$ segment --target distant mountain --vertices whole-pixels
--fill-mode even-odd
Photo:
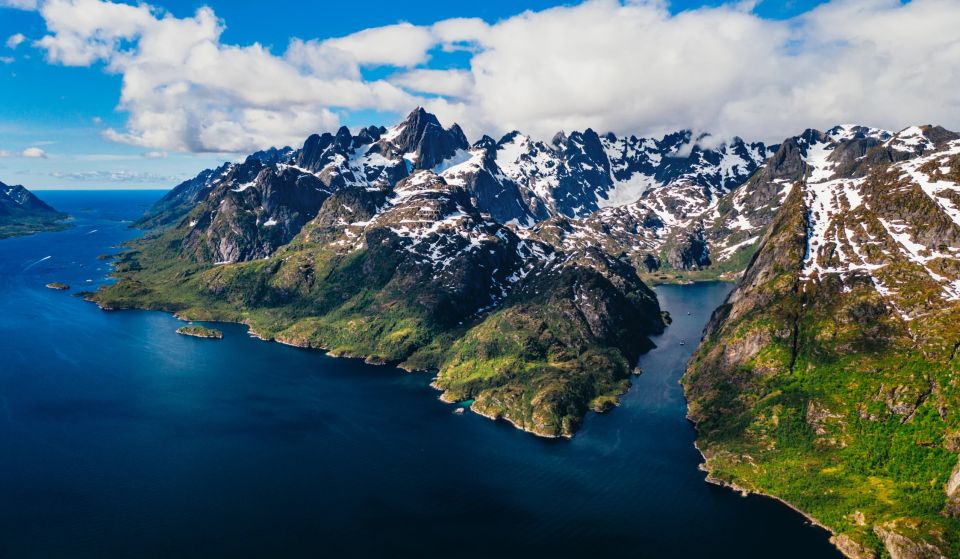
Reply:
[[[67,216],[51,207],[27,189],[20,185],[10,186],[0,182],[0,239],[9,237],[26,235],[38,232],[59,230],[64,227],[62,222]]]
[[[665,324],[655,297],[629,263],[594,246],[560,251],[523,228],[552,209],[531,189],[511,181],[496,164],[496,146],[485,139],[471,148],[458,127],[442,128],[436,118],[419,108],[394,128],[368,128],[353,136],[345,127],[336,134],[310,136],[300,150],[271,150],[202,174],[170,191],[140,223],[156,227],[116,264],[119,281],[94,297],[105,308],[149,307],[170,310],[186,316],[245,321],[262,337],[374,361],[399,363],[410,369],[439,370],[435,383],[448,400],[474,400],[474,411],[506,420],[542,436],[572,436],[587,410],[607,410],[627,387],[633,363]]]
[[[727,303],[716,311],[684,380],[689,402],[689,414],[699,431],[699,444],[713,478],[787,500],[834,530],[836,545],[850,557],[955,557],[960,556],[960,363],[957,358],[960,341],[960,134],[926,125],[893,133],[861,127],[837,127],[825,133],[810,130],[786,142],[715,220],[711,235],[743,229],[730,243],[746,235],[760,237],[759,249]]]
[[[146,227],[192,224],[183,248],[200,261],[235,262],[265,257],[290,240],[319,210],[328,195],[346,187],[361,187],[389,193],[400,181],[419,171],[440,177],[445,183],[466,189],[478,210],[500,223],[524,230],[551,219],[564,231],[627,225],[646,239],[644,244],[624,243],[623,250],[637,266],[653,262],[650,272],[665,266],[681,270],[706,268],[710,263],[708,247],[691,247],[702,234],[699,217],[719,204],[727,194],[745,182],[776,148],[736,139],[723,143],[684,130],[658,140],[599,136],[591,130],[558,135],[548,144],[513,131],[497,141],[485,136],[471,146],[457,125],[444,129],[436,117],[418,108],[394,128],[367,127],[354,136],[345,126],[335,134],[311,135],[300,149],[276,149],[251,155],[245,162],[208,170],[170,191],[139,223]]]
[[[632,365],[669,321],[645,282],[733,279],[740,283],[713,317],[683,381],[711,480],[782,498],[833,530],[836,546],[850,557],[955,557],[960,555],[960,369],[960,136],[937,126],[912,127],[896,133],[854,124],[806,131],[775,146],[679,131],[659,139],[597,135],[593,130],[557,134],[549,143],[515,132],[470,143],[456,124],[445,129],[434,116],[419,108],[398,125],[310,136],[300,149],[271,149],[203,173],[171,190],[139,223],[150,230],[117,263],[117,281],[92,297],[104,308],[162,308],[190,318],[243,321],[260,337],[434,373],[444,401],[472,401],[472,410],[544,436],[572,436],[589,410],[608,410],[628,386]]]

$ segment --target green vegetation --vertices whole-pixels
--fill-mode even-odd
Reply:
[[[201,325],[191,325],[189,326],[184,326],[177,329],[176,332],[183,335],[202,338],[217,339],[223,339],[223,333],[219,330],[213,328],[209,328]]]
[[[774,233],[742,280],[735,298],[721,309],[682,380],[689,399],[689,416],[697,425],[700,445],[712,477],[745,489],[776,496],[806,512],[838,534],[837,543],[851,555],[888,557],[884,541],[892,534],[935,547],[946,557],[960,557],[960,520],[956,516],[956,498],[945,491],[960,452],[960,368],[954,354],[960,335],[960,303],[928,308],[924,318],[905,322],[885,304],[869,279],[824,277],[817,283],[797,281],[806,246],[804,214],[799,196],[791,196],[773,226]],[[936,289],[919,280],[912,284],[908,263],[892,263],[904,301],[932,301]]]
[[[433,269],[411,265],[396,236],[381,228],[368,233],[364,249],[347,252],[335,251],[328,232],[311,223],[291,242],[270,258],[234,264],[212,265],[195,261],[178,253],[183,232],[175,229],[151,233],[117,256],[115,274],[119,280],[90,297],[105,309],[143,308],[167,310],[189,320],[244,322],[259,336],[293,345],[328,350],[332,355],[363,358],[372,363],[396,363],[407,369],[438,371],[435,385],[448,401],[475,400],[473,409],[487,416],[504,418],[522,428],[543,436],[572,436],[588,410],[607,411],[628,386],[633,361],[651,345],[646,335],[663,330],[663,321],[654,296],[640,281],[632,267],[619,263],[607,275],[591,268],[571,267],[544,273],[520,294],[512,295],[489,314],[478,314],[463,302],[481,268],[465,275],[461,285],[438,276]],[[597,316],[576,306],[574,289],[581,299],[605,311]],[[463,265],[472,266],[471,255],[486,255],[487,250],[468,253]],[[506,250],[495,237],[489,251]]]
[[[66,216],[62,214],[57,214],[53,216],[17,216],[16,218],[6,217],[0,217],[0,239],[29,235],[44,232],[54,232],[63,230],[68,228],[69,224],[65,222]]]
[[[661,259],[665,264],[655,272],[645,272],[640,274],[641,279],[648,285],[677,284],[684,284],[698,282],[721,281],[731,282],[736,280],[747,266],[756,250],[756,244],[740,247],[730,259],[699,269],[679,270],[671,267],[665,256],[666,250],[662,251]]]
[[[71,287],[67,284],[59,282],[46,283],[46,287],[53,290],[67,290]]]

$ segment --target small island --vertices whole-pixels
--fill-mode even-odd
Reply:
[[[52,282],[46,284],[46,287],[53,290],[67,290],[71,288],[68,284],[60,282]]]
[[[183,335],[211,339],[223,339],[223,333],[219,330],[199,325],[192,325],[190,326],[184,326],[177,329],[176,333]]]

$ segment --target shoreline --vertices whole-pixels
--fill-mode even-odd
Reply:
[[[733,482],[716,477],[709,466],[709,460],[699,445],[699,441],[695,440],[693,445],[704,461],[698,465],[698,469],[706,474],[704,481],[709,484],[731,490],[738,493],[745,498],[752,495],[774,500],[799,514],[811,524],[827,532],[830,536],[828,540],[841,554],[850,559],[860,559],[860,556],[849,554],[837,544],[837,539],[842,536],[810,514],[791,503],[780,497],[760,491],[747,489]]]
[[[380,360],[373,360],[369,357],[333,353],[329,348],[273,337],[268,337],[256,330],[247,320],[207,319],[188,318],[178,311],[134,306],[118,308],[105,306],[93,298],[96,293],[92,292],[82,300],[95,304],[100,310],[110,312],[121,312],[127,310],[135,310],[168,313],[178,320],[186,322],[202,322],[243,325],[247,327],[247,332],[249,336],[268,343],[276,343],[290,347],[320,352],[327,357],[339,359],[353,359],[362,360],[365,364],[375,366],[392,366],[408,374],[430,374],[430,370],[403,366],[407,362],[391,363]],[[541,433],[528,429],[509,418],[504,416],[498,416],[478,411],[471,404],[470,411],[495,422],[499,420],[505,421],[518,430],[543,439],[552,440],[558,439],[571,440],[577,434],[569,435],[550,435]],[[588,409],[587,413],[604,414],[621,405],[620,398],[629,391],[633,384],[627,377],[629,383],[626,389],[618,394],[615,404],[603,410]],[[455,405],[462,401],[443,399],[447,389],[435,385],[435,376],[429,387],[440,392],[438,399],[447,404]],[[656,350],[655,345],[646,352]],[[635,374],[635,366],[631,371],[631,376]]]
[[[847,553],[836,543],[840,535],[811,515],[782,498],[758,491],[752,491],[731,482],[715,477],[708,465],[709,462],[699,445],[699,441],[694,437],[693,445],[703,461],[696,468],[706,473],[704,482],[740,493],[743,498],[753,495],[771,499],[787,507],[801,516],[812,525],[829,533],[829,543],[842,554],[850,559],[861,559]],[[361,357],[332,354],[329,349],[266,336],[255,330],[247,320],[234,321],[219,319],[204,321],[213,323],[236,324],[246,326],[248,335],[261,341],[270,342],[301,349],[320,351],[328,357],[340,359],[365,359]],[[483,412],[471,405],[467,408],[472,412],[493,422],[504,421],[514,428],[544,440],[556,440],[561,439],[569,441],[576,435],[547,435],[530,430],[507,417]],[[137,307],[130,307],[120,309],[105,307],[89,296],[83,299],[92,302],[104,311],[140,310],[165,312],[182,321],[190,321],[175,311]],[[435,384],[435,378],[428,386],[440,393],[437,398],[446,404],[455,405],[462,401],[444,399],[445,390]],[[428,370],[405,367],[401,363],[394,366],[398,369],[407,373],[430,373]],[[609,410],[601,411],[589,410],[595,413],[602,414]],[[387,363],[366,363],[374,365],[390,365]],[[612,409],[620,406],[619,396],[616,404]],[[633,386],[630,384],[621,396]],[[696,433],[696,425],[691,422]],[[689,416],[684,415],[689,422]],[[655,350],[656,346],[649,350]],[[686,398],[684,393],[684,403]]]

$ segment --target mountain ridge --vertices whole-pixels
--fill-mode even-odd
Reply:
[[[585,131],[558,135],[547,144],[515,132],[469,144],[461,131],[417,110],[397,126],[313,136],[299,149],[268,150],[203,173],[172,190],[141,223],[153,228],[117,260],[117,282],[91,297],[105,308],[160,308],[188,318],[245,321],[260,337],[435,373],[434,384],[446,402],[472,401],[475,411],[539,435],[571,437],[587,412],[611,409],[628,386],[632,365],[669,321],[646,282],[739,278],[738,287],[715,313],[683,381],[711,478],[778,497],[834,530],[836,546],[852,557],[948,555],[956,550],[955,515],[960,509],[960,474],[953,473],[960,444],[960,427],[953,429],[954,379],[960,286],[960,174],[960,136],[936,126],[910,127],[896,133],[855,124],[804,132],[773,146],[741,141],[703,148],[688,130],[653,141]],[[809,477],[811,463],[830,473]],[[845,509],[865,482],[855,509]],[[892,504],[869,495],[898,495]],[[934,480],[922,489],[917,475]]]
[[[799,146],[807,165],[775,215],[757,253],[727,302],[716,311],[684,378],[690,413],[711,476],[744,489],[774,495],[812,515],[834,532],[834,542],[849,557],[949,557],[958,552],[958,473],[957,361],[960,271],[960,213],[956,202],[960,188],[960,135],[931,125],[853,138],[835,134],[811,134]]]
[[[68,216],[50,206],[22,185],[10,185],[0,182],[0,239],[31,234],[38,232],[55,231],[65,228],[63,222]]]

